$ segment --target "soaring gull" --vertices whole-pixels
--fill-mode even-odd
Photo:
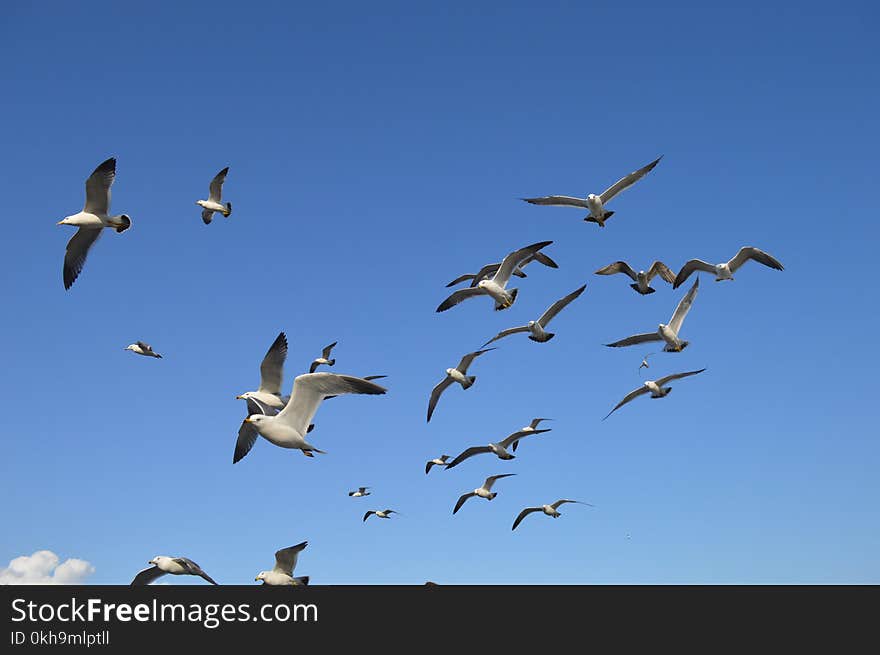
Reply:
[[[703,368],[698,370],[674,374],[657,379],[656,381],[652,380],[645,381],[642,386],[632,391],[623,398],[603,419],[607,419],[613,412],[642,394],[650,393],[652,398],[663,398],[671,392],[672,388],[663,386],[672,381],[701,373],[707,369]]]
[[[260,385],[257,391],[249,391],[239,395],[235,398],[254,402],[261,410],[257,412],[250,411],[250,402],[249,405],[249,415],[253,413],[268,414],[267,407],[279,411],[284,408],[290,398],[281,396],[281,387],[283,379],[283,368],[288,352],[288,342],[285,334],[282,330],[278,335],[267,351],[260,365]]]
[[[659,274],[662,279],[669,283],[673,282],[675,278],[675,274],[661,261],[654,261],[647,272],[641,270],[637,272],[624,261],[618,261],[601,268],[594,273],[600,275],[610,275],[620,273],[625,274],[634,281],[630,286],[637,292],[643,295],[654,293],[655,289],[650,287],[650,283],[653,278]]]
[[[433,412],[442,393],[455,382],[458,382],[465,390],[471,387],[476,380],[476,376],[467,376],[466,374],[469,367],[475,358],[495,348],[490,348],[469,353],[463,356],[456,368],[447,368],[445,378],[433,388],[430,396],[427,413],[427,422],[430,422]]]
[[[474,287],[482,280],[491,278],[497,271],[500,267],[502,263],[495,263],[486,265],[475,274],[463,274],[445,286],[452,287],[463,282],[470,280],[470,287]],[[558,264],[545,254],[539,251],[522,262],[519,266],[512,271],[512,275],[522,278],[528,277],[524,271],[525,266],[531,262],[536,261],[550,268],[558,268]]]
[[[69,289],[82,271],[90,248],[102,234],[102,228],[114,228],[119,234],[131,227],[131,218],[127,215],[109,215],[111,189],[116,173],[116,159],[111,157],[99,165],[86,181],[86,198],[83,210],[76,214],[68,216],[58,222],[58,225],[71,225],[79,228],[67,245],[63,268],[63,281],[65,289]]]
[[[451,457],[445,454],[437,458],[435,458],[426,462],[425,473],[427,475],[433,466],[445,466],[446,461]]]
[[[157,358],[162,358],[162,355],[153,351],[152,347],[148,344],[142,341],[136,341],[136,342],[125,347],[124,350],[129,350],[139,355]]]
[[[195,203],[203,208],[201,215],[203,221],[206,225],[211,223],[214,212],[221,212],[225,218],[231,214],[232,208],[231,203],[227,202],[225,204],[221,202],[222,194],[222,187],[229,169],[225,166],[212,180],[209,186],[209,196],[208,200],[199,200]]]
[[[372,494],[368,491],[369,487],[359,487],[357,490],[348,492],[349,497],[364,497]]]
[[[483,347],[493,342],[510,335],[517,333],[525,332],[529,333],[529,339],[540,343],[547,342],[555,336],[555,333],[546,332],[544,329],[547,325],[559,312],[580,295],[585,289],[586,285],[584,285],[556,302],[552,305],[536,320],[531,320],[525,325],[506,329],[500,332],[494,337],[485,343]]]
[[[353,376],[328,373],[301,374],[295,378],[289,401],[279,413],[273,416],[254,413],[243,420],[234,451],[233,463],[238,462],[250,451],[258,435],[262,436],[270,442],[280,447],[300,450],[311,458],[313,452],[323,453],[305,440],[314,416],[323,400],[329,396],[348,394],[367,394],[374,395],[385,394],[387,390],[373,382]]]
[[[542,421],[548,421],[553,419],[547,418],[534,418],[528,426],[524,426],[518,431],[521,432],[526,436],[530,433],[534,433]],[[513,441],[512,448],[513,452],[516,452],[518,446],[519,440]]]
[[[334,342],[322,349],[322,353],[321,357],[317,358],[311,363],[309,371],[310,373],[314,373],[319,365],[333,366],[337,360],[329,358],[332,350],[336,346],[338,342]]]
[[[461,495],[456,504],[453,510],[453,516],[459,510],[468,499],[475,496],[486,499],[490,501],[496,497],[497,493],[490,491],[497,480],[515,475],[516,474],[501,474],[492,476],[486,478],[482,486],[468,493]]]
[[[692,259],[685,263],[675,278],[672,287],[676,288],[685,282],[694,271],[704,271],[716,275],[715,281],[733,280],[733,273],[750,259],[777,270],[784,270],[783,265],[771,255],[757,248],[749,246],[743,246],[731,260],[714,265],[698,259]]]
[[[492,453],[503,460],[509,460],[516,457],[508,451],[516,442],[525,437],[531,435],[535,435],[551,431],[548,429],[533,429],[528,431],[522,430],[515,432],[499,442],[490,443],[484,446],[475,446],[468,448],[461,453],[450,462],[445,465],[447,470],[456,466],[465,460],[479,454]]]
[[[156,556],[148,562],[152,566],[140,571],[131,582],[131,586],[147,585],[166,574],[179,575],[194,575],[202,578],[214,585],[218,584],[193,561],[184,557],[178,557]]]
[[[534,512],[542,512],[546,515],[557,519],[561,514],[558,510],[558,507],[566,503],[572,503],[583,504],[591,506],[590,504],[575,500],[565,499],[561,499],[549,505],[544,505],[536,507],[528,507],[522,510],[516,518],[512,526],[514,531],[521,521],[528,515]]]
[[[304,541],[296,545],[276,551],[275,556],[275,567],[270,571],[262,571],[255,577],[255,581],[262,581],[264,585],[281,586],[308,586],[309,576],[293,577],[292,573],[296,565],[299,553],[308,546],[308,542]]]
[[[554,206],[568,206],[588,209],[589,213],[583,220],[598,223],[600,227],[604,227],[604,222],[616,212],[606,210],[604,206],[613,198],[639,180],[652,170],[659,162],[662,156],[645,166],[623,177],[599,195],[590,193],[584,199],[580,198],[557,195],[533,198],[521,199],[531,204]]]
[[[685,318],[697,293],[699,282],[698,277],[692,287],[682,299],[676,308],[668,325],[660,324],[656,332],[635,335],[606,345],[610,347],[624,347],[652,341],[666,341],[664,352],[681,352],[690,342],[680,340],[678,335]]]
[[[515,301],[518,289],[514,288],[508,291],[506,287],[514,270],[520,267],[524,261],[546,246],[552,243],[552,241],[544,241],[521,248],[508,254],[502,261],[500,266],[491,278],[481,280],[473,287],[463,288],[454,292],[437,307],[436,312],[443,312],[467,299],[483,295],[487,295],[494,299],[496,311],[509,308]]]
[[[392,513],[399,513],[394,510],[390,509],[375,511],[377,510],[370,510],[366,512],[363,518],[364,523],[370,515],[375,515],[379,518],[388,519]]]

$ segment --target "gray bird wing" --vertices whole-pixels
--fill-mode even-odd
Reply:
[[[482,295],[487,295],[483,289],[478,287],[467,287],[454,292],[449,296],[437,307],[436,312],[443,312],[460,303],[467,299]]]
[[[500,474],[498,475],[490,476],[486,478],[482,486],[485,490],[490,491],[496,481],[503,478],[510,477],[517,474]]]
[[[63,267],[63,280],[65,289],[69,289],[78,277],[84,266],[90,249],[104,231],[100,228],[92,228],[80,227],[67,244]]]
[[[134,578],[130,584],[130,586],[134,586],[147,585],[154,581],[166,573],[154,565],[140,571]]]
[[[116,159],[111,157],[100,164],[93,172],[86,181],[86,198],[83,211],[99,215],[107,215],[109,211],[111,195],[111,187],[115,178],[116,170]]]
[[[325,359],[329,359],[332,349],[336,346],[338,342],[334,342],[326,346],[322,351],[322,357]]]
[[[767,253],[755,247],[746,246],[741,248],[735,256],[728,263],[730,270],[735,271],[750,259],[754,260],[771,268],[778,270],[784,270],[783,265],[776,259]]]
[[[643,394],[648,392],[649,390],[646,386],[642,386],[627,394],[603,419],[604,420],[606,419],[619,408],[628,403],[637,397]]]
[[[691,288],[678,304],[669,322],[669,326],[677,335],[685,318],[690,310],[693,301],[696,297],[699,285],[699,276]]]
[[[618,261],[601,268],[594,273],[600,275],[608,275],[620,273],[623,273],[630,277],[632,280],[637,281],[637,274],[625,261]]]
[[[510,253],[503,259],[499,268],[493,277],[492,280],[504,288],[507,284],[514,270],[519,267],[521,263],[535,253],[548,245],[552,244],[552,241],[545,241],[532,244],[519,249]]]
[[[584,208],[589,208],[586,199],[559,195],[530,198],[521,198],[526,202],[536,205],[553,206],[566,206]]]
[[[701,373],[707,369],[704,368],[702,369],[686,372],[678,373],[666,376],[657,380],[656,379],[656,384],[661,387],[671,381],[683,378]]]
[[[601,202],[605,204],[620,193],[639,180],[652,170],[659,162],[662,156],[643,167],[623,177],[607,189],[600,194]]]
[[[604,345],[610,347],[622,347],[629,346],[652,341],[663,341],[662,337],[656,331],[651,333],[646,333],[634,335],[612,343]]]
[[[427,413],[427,422],[429,422],[439,399],[445,389],[452,385],[454,381],[450,377],[446,376],[443,380],[434,387],[431,393]]]
[[[460,276],[452,281],[445,286],[447,287],[451,287],[455,286],[460,283],[468,280],[472,280],[477,276],[474,274],[466,274]]]
[[[529,332],[529,327],[526,325],[506,329],[500,332],[494,337],[483,344],[483,347],[491,343],[513,334],[524,332]]]
[[[250,423],[242,421],[238,434],[233,457],[233,464],[236,463],[246,456],[252,448],[259,434],[255,426]]]
[[[528,515],[534,512],[542,511],[543,507],[529,507],[522,510],[516,518],[511,529],[515,530],[522,520]]]
[[[586,284],[551,305],[537,321],[543,328],[564,308],[575,299],[581,295],[586,288]]]
[[[677,288],[686,281],[691,274],[695,271],[704,271],[712,274],[716,274],[716,266],[707,262],[697,259],[693,259],[686,262],[679,271],[674,280],[673,285],[673,289]]]
[[[457,501],[452,513],[455,514],[468,499],[477,495],[473,492],[469,492],[462,495]]]
[[[497,348],[490,348],[488,349],[483,349],[464,355],[456,368],[463,374],[466,374],[469,367],[475,358]]]
[[[285,334],[282,330],[276,338],[268,350],[262,361],[260,366],[261,380],[259,391],[277,395],[280,395],[283,376],[283,369],[288,352],[288,342]]]
[[[461,453],[445,466],[447,469],[452,468],[470,457],[480,454],[492,452],[491,448],[488,446],[474,446],[467,449]]]
[[[275,565],[273,570],[291,576],[296,565],[299,553],[308,545],[307,540],[296,545],[278,550],[275,554]]]
[[[219,172],[212,180],[209,186],[209,200],[219,203],[221,202],[222,192],[222,187],[229,169],[228,166]]]
[[[674,283],[676,275],[662,262],[658,260],[653,262],[647,274],[648,281],[649,281],[659,274],[663,280],[669,283]]]

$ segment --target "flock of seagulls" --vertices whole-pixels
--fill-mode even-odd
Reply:
[[[284,331],[277,335],[261,361],[259,387],[235,396],[246,403],[247,413],[239,427],[232,458],[233,465],[249,454],[260,437],[279,448],[298,450],[308,458],[327,453],[311,443],[308,436],[315,428],[314,418],[323,401],[344,395],[384,395],[388,390],[374,381],[385,375],[359,376],[318,371],[319,367],[334,367],[337,361],[331,355],[338,342],[329,343],[303,373],[294,376],[289,395],[284,395],[284,370],[288,353],[288,340]],[[82,210],[58,222],[78,228],[66,247],[62,277],[65,290],[69,290],[81,274],[90,250],[106,227],[122,234],[133,224],[128,214],[110,214],[111,189],[116,175],[116,159],[112,157],[99,164],[86,181],[86,199]],[[527,245],[508,253],[501,261],[480,266],[476,273],[460,275],[445,286],[449,288],[464,283],[469,284],[454,291],[435,309],[439,314],[471,298],[489,296],[495,311],[508,310],[515,304],[519,289],[509,287],[511,277],[526,278],[525,268],[535,261],[551,271],[560,267],[544,250],[554,242],[548,240]],[[636,270],[622,259],[594,271],[601,276],[624,274],[632,280],[631,288],[642,296],[657,292],[650,283],[658,277],[676,289],[697,272],[713,274],[716,281],[733,280],[733,274],[750,259],[780,272],[784,267],[775,257],[755,247],[744,245],[730,261],[712,265],[700,259],[689,259],[676,274],[659,259],[646,270]],[[444,377],[430,392],[426,419],[429,424],[442,394],[456,383],[465,391],[473,386],[477,377],[468,373],[476,358],[498,349],[488,345],[520,332],[536,343],[548,343],[556,334],[547,330],[549,323],[587,290],[585,284],[550,305],[539,317],[498,332],[479,349],[465,354],[455,368],[446,368]],[[577,207],[589,211],[583,220],[603,227],[615,211],[606,209],[609,202],[653,171],[663,156],[623,177],[600,194],[587,194],[584,198],[556,195],[521,199],[533,205]],[[668,323],[605,345],[618,348],[649,343],[663,343],[663,353],[679,353],[690,344],[679,335],[699,291],[699,275],[677,305]],[[504,461],[513,460],[520,440],[553,431],[539,426],[552,418],[540,417],[502,439],[465,448],[455,457],[445,454],[425,462],[426,476],[434,467],[449,470],[478,455],[491,454]],[[310,577],[292,575],[299,556],[309,543],[305,541],[276,551],[274,569],[257,573],[255,580],[271,586],[305,586]],[[184,557],[156,556],[133,579],[132,585],[150,584],[165,574],[196,576],[218,585],[195,561]],[[603,420],[639,396],[663,398],[671,392],[670,382],[706,372],[704,367],[646,380],[614,406]],[[210,224],[215,213],[230,217],[233,205],[222,200],[222,190],[229,170],[226,166],[210,181],[208,199],[196,201],[204,224]],[[491,501],[498,495],[492,488],[499,480],[517,475],[509,472],[487,476],[481,486],[459,496],[451,512],[455,516],[468,500],[476,497]],[[567,503],[594,505],[565,497],[549,504],[523,508],[515,517],[511,530],[515,530],[527,515],[539,512],[558,519],[560,506]],[[148,343],[139,340],[124,348],[140,356],[162,359]],[[397,509],[368,510],[363,516],[363,524],[372,516],[388,520]],[[371,496],[371,487],[361,486],[347,493],[352,498]],[[658,353],[644,355],[637,371],[650,368],[648,358]]]

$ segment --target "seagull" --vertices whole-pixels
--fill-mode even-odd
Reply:
[[[555,333],[546,332],[544,329],[547,325],[559,312],[580,295],[585,289],[586,285],[583,285],[572,293],[557,301],[552,305],[536,320],[529,321],[526,325],[511,328],[501,331],[494,337],[485,343],[483,347],[493,342],[510,335],[522,332],[529,332],[528,338],[536,342],[543,343],[548,341],[554,337]]]
[[[283,377],[283,369],[288,351],[288,342],[285,334],[282,330],[278,335],[266,353],[260,365],[260,372],[261,376],[260,385],[257,391],[249,391],[239,395],[235,398],[254,402],[261,410],[257,412],[252,412],[249,401],[249,415],[253,413],[268,414],[267,407],[279,411],[287,404],[289,398],[281,396],[281,388]]]
[[[86,198],[83,210],[76,214],[67,216],[56,224],[61,225],[71,225],[79,228],[67,245],[63,268],[63,282],[66,290],[70,288],[83,269],[89,250],[102,233],[102,228],[110,227],[120,233],[131,227],[131,218],[127,215],[109,215],[111,194],[110,190],[116,175],[116,159],[111,157],[99,165],[86,181]]]
[[[309,576],[293,577],[292,572],[296,565],[299,553],[308,546],[308,542],[304,541],[296,545],[276,551],[275,556],[275,567],[270,571],[262,571],[255,577],[255,581],[262,581],[264,585],[281,586],[303,586],[308,585],[309,580]]]
[[[450,455],[442,455],[441,457],[430,460],[426,463],[425,471],[426,475],[427,475],[433,466],[444,466]]]
[[[618,261],[601,268],[594,273],[600,275],[610,275],[618,273],[624,273],[635,282],[629,286],[642,295],[646,295],[656,292],[650,285],[651,280],[659,274],[661,278],[667,282],[671,283],[675,280],[675,275],[662,261],[654,261],[647,272],[641,270],[637,272],[633,269],[625,261]]]
[[[209,187],[209,196],[208,200],[197,200],[195,203],[203,208],[201,215],[203,221],[206,225],[211,223],[214,212],[221,212],[225,218],[231,214],[232,208],[231,203],[228,202],[224,205],[221,201],[222,187],[229,169],[225,166],[212,180]]]
[[[253,414],[244,419],[240,428],[234,452],[233,463],[239,462],[251,449],[259,434],[272,443],[283,448],[299,449],[310,458],[314,452],[324,453],[305,441],[311,422],[321,403],[327,396],[347,394],[363,394],[378,395],[385,394],[387,390],[373,382],[352,376],[327,373],[302,374],[295,378],[289,401],[279,413],[273,416]]]
[[[348,492],[349,497],[362,497],[367,496],[372,494],[368,491],[369,487],[359,487],[356,491],[352,491]]]
[[[714,265],[698,259],[692,259],[685,263],[675,278],[672,287],[676,288],[685,282],[692,273],[697,270],[714,274],[716,277],[715,281],[730,280],[734,279],[732,274],[750,259],[777,270],[784,270],[783,265],[771,255],[757,248],[749,246],[743,246],[731,260]]]
[[[205,573],[198,564],[185,557],[178,557],[156,556],[148,562],[152,566],[140,571],[131,582],[131,586],[147,585],[166,574],[179,575],[195,575],[201,577],[213,585],[219,584]]]
[[[466,274],[459,277],[445,286],[450,287],[471,279],[470,287],[475,287],[481,280],[491,278],[501,266],[500,262],[484,266],[477,274]],[[536,261],[550,268],[558,268],[558,264],[542,252],[537,252],[530,257],[526,259],[516,268],[512,271],[512,275],[522,278],[527,277],[526,273],[522,270],[529,262]]]
[[[475,358],[496,348],[490,348],[469,353],[463,356],[456,368],[447,368],[445,378],[433,388],[430,396],[427,414],[427,422],[430,422],[432,414],[441,395],[445,390],[455,382],[458,382],[465,390],[472,386],[476,380],[476,376],[466,376],[468,368]]]
[[[643,358],[642,362],[641,362],[638,370],[640,372],[642,368],[650,368],[648,361],[649,357],[657,353],[650,353],[646,355]]]
[[[492,278],[480,280],[474,287],[463,288],[454,292],[437,307],[436,312],[443,312],[467,299],[481,295],[488,295],[495,300],[495,310],[497,311],[509,308],[515,301],[518,289],[507,290],[506,287],[514,270],[521,266],[523,262],[541,249],[552,243],[552,241],[544,241],[524,247],[512,252],[506,256]]]
[[[527,431],[522,430],[515,432],[499,442],[495,443],[491,443],[485,446],[474,446],[467,449],[460,454],[450,462],[445,465],[447,470],[456,466],[463,461],[475,455],[486,453],[493,453],[503,460],[509,460],[515,458],[514,454],[509,453],[508,449],[519,440],[529,435],[535,435],[551,431],[550,429],[535,429]]]
[[[672,390],[671,387],[664,387],[664,385],[672,381],[701,373],[707,369],[703,368],[698,370],[674,374],[657,379],[656,381],[652,380],[645,381],[642,386],[634,390],[625,396],[603,419],[607,419],[612,413],[624,405],[641,395],[650,392],[652,398],[661,398],[666,396]]]
[[[611,347],[624,347],[652,341],[666,341],[665,352],[681,352],[690,342],[680,340],[678,335],[685,318],[697,293],[699,282],[698,277],[691,288],[678,304],[668,325],[660,324],[656,332],[635,335],[613,343],[605,345]]]
[[[512,476],[517,474],[502,474],[491,476],[486,478],[482,486],[468,493],[463,494],[458,500],[453,510],[453,516],[458,511],[469,498],[476,496],[486,499],[490,501],[496,497],[497,493],[491,491],[492,487],[496,481],[503,478]]]
[[[134,343],[126,346],[124,350],[129,350],[139,355],[147,356],[157,358],[162,358],[161,354],[154,352],[151,346],[142,341],[138,341]]]
[[[599,195],[589,194],[585,199],[558,195],[534,198],[521,198],[530,204],[554,206],[571,206],[589,209],[589,213],[583,220],[598,223],[600,227],[604,227],[604,222],[616,212],[605,210],[604,206],[613,198],[639,180],[652,170],[659,162],[662,156],[645,166],[623,177]]]
[[[536,507],[529,507],[522,510],[513,523],[512,530],[515,530],[524,517],[532,513],[541,511],[545,514],[554,518],[558,518],[561,514],[557,508],[563,504],[568,503],[573,503],[584,504],[592,507],[594,505],[575,500],[565,499],[561,499],[549,505],[544,505]]]
[[[363,519],[364,523],[370,515],[375,514],[379,518],[388,519],[392,513],[399,513],[394,510],[390,509],[376,511],[374,510],[370,510],[365,513]]]
[[[518,431],[524,433],[526,437],[529,433],[534,433],[540,422],[553,420],[549,418],[534,418],[529,425],[524,427]],[[513,442],[512,449],[515,452],[517,449],[519,441],[517,440]]]
[[[314,373],[318,366],[323,364],[329,366],[333,366],[337,360],[333,359],[328,359],[332,350],[337,344],[339,342],[334,342],[322,349],[322,356],[313,360],[308,373]]]

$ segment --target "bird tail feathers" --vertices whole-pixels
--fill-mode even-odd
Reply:
[[[232,207],[231,202],[227,202],[226,205],[226,209],[223,213],[224,217],[228,217],[231,213],[232,211]]]
[[[467,376],[466,381],[467,382],[463,385],[463,389],[467,389],[473,385],[476,379],[476,376]]]

